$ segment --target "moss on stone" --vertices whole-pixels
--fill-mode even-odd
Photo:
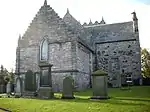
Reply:
[[[98,70],[94,72],[91,74],[94,76],[107,76],[108,75],[105,71],[101,70]]]

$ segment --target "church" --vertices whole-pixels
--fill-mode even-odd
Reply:
[[[43,4],[36,15],[33,19],[23,36],[20,36],[18,40],[18,45],[16,51],[16,73],[19,73],[21,78],[24,80],[24,76],[26,71],[31,70],[36,73],[37,85],[37,90],[39,86],[39,61],[45,61],[53,65],[51,69],[52,79],[52,87],[54,91],[61,91],[64,77],[71,76],[74,80],[74,85],[77,90],[82,90],[90,87],[91,83],[91,75],[93,71],[100,69],[105,70],[108,74],[108,82],[114,87],[119,87],[126,82],[127,77],[130,77],[130,81],[139,80],[141,77],[141,68],[140,47],[139,36],[138,23],[138,19],[135,12],[132,13],[133,17],[131,21],[119,23],[110,24],[106,24],[103,18],[100,22],[96,21],[95,23],[90,22],[88,23],[80,24],[70,13],[68,8],[66,14],[61,19],[51,6],[47,4],[47,1],[45,0],[44,4]]]

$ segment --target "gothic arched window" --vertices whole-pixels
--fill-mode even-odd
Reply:
[[[43,60],[44,61],[48,60],[48,44],[47,39],[45,39],[41,42],[40,49],[40,60]]]

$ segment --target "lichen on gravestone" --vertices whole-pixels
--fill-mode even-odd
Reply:
[[[92,73],[93,76],[107,76],[108,75],[107,72],[106,72],[103,70],[100,69]]]

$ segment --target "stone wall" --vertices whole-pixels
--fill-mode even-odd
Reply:
[[[80,44],[78,42],[77,55],[77,70],[81,72],[84,72],[89,74],[90,72],[90,51]]]
[[[71,48],[71,42],[68,42],[64,43],[57,43],[49,44],[49,63],[53,64],[52,71],[59,70],[68,70],[72,69],[72,65]],[[20,72],[26,72],[27,70],[38,71],[39,71],[38,63],[39,61],[39,46],[34,46],[36,47],[21,48],[20,51]]]
[[[63,79],[67,76],[71,76],[74,80],[74,89],[77,90],[83,90],[89,87],[89,74],[81,72],[67,72],[65,73],[52,73],[52,85],[53,89],[55,92],[62,91],[63,85]]]
[[[49,47],[49,64],[50,62],[53,66],[52,67],[52,71],[68,70],[72,70],[72,62],[71,47],[71,42],[65,42],[67,43],[62,43],[56,44],[58,43],[50,44]]]
[[[37,46],[33,47],[23,48],[20,49],[20,72],[26,72],[27,70],[38,71],[39,71],[38,63],[39,59],[38,60],[39,55],[38,57],[39,47]]]
[[[79,84],[82,84],[77,86],[79,86],[79,88],[83,88],[84,89],[88,87],[89,87],[89,86],[91,79],[91,74],[93,70],[93,55],[91,51],[79,43],[77,45],[77,70],[79,71],[78,76],[82,75],[81,76],[81,79],[77,79],[79,80]],[[82,77],[83,76],[85,77]]]
[[[20,56],[17,54],[19,54],[19,50],[17,50],[16,56],[16,72],[18,68],[18,63],[20,66],[20,72],[25,72],[30,69],[33,71],[39,71],[38,65],[39,59],[39,49],[40,43],[43,38],[47,38],[49,44],[50,49],[49,53],[50,53],[49,57],[50,59],[50,63],[54,64],[53,68],[51,68],[55,70],[66,69],[70,69],[71,67],[70,51],[71,53],[70,49],[67,44],[64,43],[69,42],[70,42],[73,35],[69,32],[67,27],[64,22],[52,8],[48,5],[46,6],[42,6],[30,24],[27,30],[23,36],[18,40],[18,48],[20,48]],[[67,62],[67,64],[69,65],[65,66]],[[20,59],[20,61],[17,60]],[[65,57],[67,57],[68,55],[68,58]],[[57,62],[57,66],[56,64]],[[64,66],[63,64],[64,62]]]
[[[95,49],[96,53],[96,59],[94,64],[99,68],[105,69],[109,74],[110,79],[112,79],[114,74],[132,74],[133,79],[141,78],[141,64],[140,51],[139,34],[137,31],[135,34],[134,29],[134,23],[133,21],[129,21],[129,22],[120,23],[96,25],[90,25],[84,26],[86,32],[91,32],[94,45],[93,48]]]
[[[118,70],[121,75],[125,74],[132,73],[133,79],[139,78],[141,75],[140,64],[140,60],[139,56],[140,56],[139,46],[137,45],[137,41],[123,41],[121,42],[108,43],[102,44],[97,44],[97,51],[96,49],[97,56],[98,68],[101,68],[105,70],[109,73],[109,77],[112,78],[113,74],[112,75],[113,70],[116,71]],[[113,64],[112,59],[116,59],[115,58],[119,60],[118,65],[116,67],[110,64]],[[115,61],[116,63],[116,60]]]

